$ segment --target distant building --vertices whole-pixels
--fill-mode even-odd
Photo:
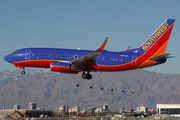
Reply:
[[[68,113],[69,111],[68,106],[66,105],[63,106],[63,111],[64,113]],[[79,111],[80,111],[80,110],[79,109]]]
[[[180,104],[157,104],[157,114],[170,114],[168,115],[173,114],[177,114],[175,115],[180,114]]]
[[[32,118],[32,117],[36,118],[34,117],[39,117],[43,115],[49,117],[51,117],[52,110],[40,109],[38,110],[26,110],[26,115]]]
[[[74,107],[71,109],[69,109],[69,112],[80,112],[80,107]]]
[[[62,106],[56,109],[58,109],[58,112],[64,113],[68,113],[69,111],[68,106],[66,105],[64,105]]]
[[[104,104],[106,105],[103,105],[103,110],[107,111],[108,109],[108,104]]]
[[[144,113],[149,110],[147,109],[149,108],[142,106],[138,107],[137,106],[137,110],[140,112],[144,112]]]
[[[63,106],[58,108],[58,112],[63,113]]]
[[[59,110],[59,108],[55,108],[55,112],[58,112]]]
[[[13,110],[17,110],[21,109],[21,106],[19,104],[15,104],[13,107]]]
[[[97,108],[95,111],[95,113],[101,113],[102,111],[102,109],[101,108]]]
[[[34,103],[29,103],[29,110],[36,110],[37,104],[33,102]]]

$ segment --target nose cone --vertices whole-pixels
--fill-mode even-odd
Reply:
[[[5,59],[6,61],[11,63],[11,55],[7,55],[4,57],[4,61]]]

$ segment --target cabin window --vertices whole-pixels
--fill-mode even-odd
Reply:
[[[59,54],[58,57],[60,57]]]
[[[34,54],[31,55],[34,56]]]
[[[20,53],[18,52],[13,52],[14,55],[15,53],[15,55]]]

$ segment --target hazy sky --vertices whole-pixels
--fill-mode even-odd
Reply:
[[[23,0],[1,0],[0,3],[0,61],[0,70],[4,70],[19,69],[4,60],[4,56],[18,49],[29,47],[42,47],[65,48],[71,48],[76,49],[80,47],[82,49],[95,50],[106,37],[110,37],[105,49],[109,51],[123,51],[129,46],[133,48],[139,47],[161,24],[166,19],[170,18],[176,20],[166,51],[166,53],[172,53],[171,55],[176,57],[170,59],[164,64],[146,69],[146,70],[153,71],[160,73],[176,73],[180,74],[180,49],[179,45],[180,37],[180,0],[151,0],[147,1],[143,0],[31,0],[27,1]]]

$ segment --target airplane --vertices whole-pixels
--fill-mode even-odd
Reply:
[[[104,50],[109,37],[106,37],[105,39],[96,50],[92,51],[92,50],[61,49],[51,48],[26,48],[17,50],[10,54],[4,57],[6,61],[16,66],[15,67],[23,69],[21,74],[25,74],[25,67],[45,68],[49,69],[54,72],[58,72],[72,74],[77,74],[82,71],[82,78],[89,80],[93,78],[90,72],[110,72],[123,71],[134,70],[153,66],[165,63],[170,53],[165,53],[166,47],[168,43],[171,32],[174,25],[175,19],[166,19],[158,28],[140,47],[132,49],[128,47],[125,51],[119,52],[112,52]]]

